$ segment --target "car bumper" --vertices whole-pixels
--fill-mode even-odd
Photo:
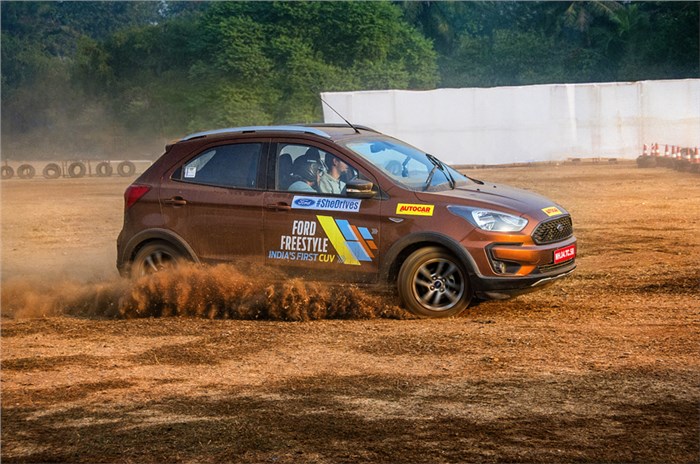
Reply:
[[[471,262],[471,279],[475,296],[482,299],[504,299],[535,290],[567,276],[573,272],[576,267],[577,241],[575,235],[561,241],[544,245],[516,241],[519,237],[503,236],[496,241],[486,244],[482,242],[463,242],[462,245],[467,252]]]
[[[495,299],[500,300],[509,298],[536,290],[568,276],[576,269],[575,259],[572,259],[554,272],[537,274],[520,277],[495,277],[477,276],[473,279],[474,291],[475,296],[482,299]]]

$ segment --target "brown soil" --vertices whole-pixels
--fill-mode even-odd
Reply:
[[[388,298],[348,286],[334,287],[291,279],[281,282],[256,271],[244,272],[229,266],[183,269],[176,275],[135,282],[121,280],[115,272],[115,238],[121,226],[122,196],[128,178],[2,181],[2,462],[11,462],[473,462],[700,462],[700,176],[661,168],[639,169],[631,163],[583,163],[470,171],[473,176],[535,190],[562,204],[572,213],[579,242],[578,268],[572,277],[535,293],[504,302],[482,303],[458,318],[436,321],[411,319]]]

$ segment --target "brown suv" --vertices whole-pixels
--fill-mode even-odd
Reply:
[[[309,278],[395,285],[404,307],[418,316],[443,317],[460,314],[472,301],[505,298],[537,288],[569,274],[575,269],[576,243],[570,216],[564,208],[539,195],[466,177],[429,154],[364,126],[317,125],[244,127],[196,133],[166,147],[165,153],[125,191],[125,223],[117,241],[117,265],[122,275],[141,275],[160,270],[181,260],[212,263],[244,259],[249,262],[284,267]]]

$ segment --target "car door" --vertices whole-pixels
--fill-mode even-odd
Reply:
[[[227,261],[240,257],[250,260],[262,260],[263,236],[262,231],[265,170],[264,165],[269,144],[267,140],[257,139],[246,139],[241,141],[224,143],[207,147],[185,159],[166,173],[162,181],[159,196],[166,228],[177,234],[189,244],[200,260],[210,262]]]
[[[374,278],[379,270],[380,220],[380,201],[376,199],[361,199],[348,197],[345,192],[335,193],[316,191],[291,191],[290,187],[301,179],[294,171],[298,164],[316,161],[327,171],[326,158],[334,157],[340,160],[350,168],[345,175],[346,182],[351,172],[376,183],[366,172],[358,172],[350,159],[330,147],[288,139],[280,139],[271,145],[268,178],[269,189],[265,194],[264,205],[264,253],[267,264],[292,268],[304,274],[334,278],[342,276],[361,281]]]

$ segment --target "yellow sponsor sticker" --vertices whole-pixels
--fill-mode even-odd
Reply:
[[[396,214],[406,215],[427,216],[432,216],[434,209],[434,205],[420,204],[410,204],[398,203],[396,209]]]
[[[563,214],[557,207],[553,206],[550,207],[544,208],[543,207],[542,211],[549,216],[554,216],[558,215]]]

